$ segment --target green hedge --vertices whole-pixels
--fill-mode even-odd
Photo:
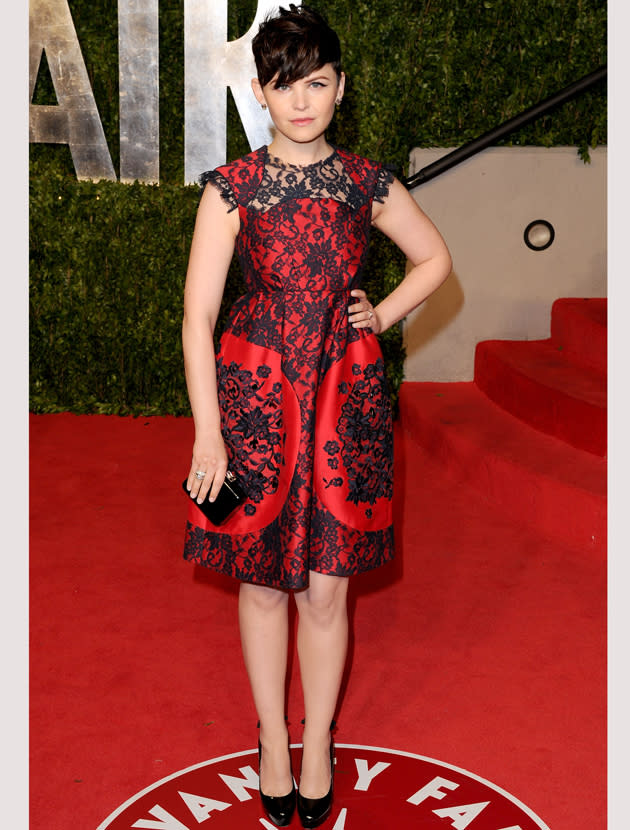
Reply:
[[[180,339],[183,284],[198,195],[196,188],[183,186],[183,1],[160,0],[160,186],[77,182],[67,146],[31,145],[31,407],[35,412],[188,413]],[[413,146],[459,146],[606,63],[606,3],[599,0],[464,0],[438,4],[429,0],[315,0],[310,4],[324,12],[341,36],[348,79],[346,96],[329,134],[332,142],[394,165],[404,176],[409,152]],[[117,0],[70,0],[70,6],[114,163],[118,164]],[[589,148],[606,141],[606,99],[603,84],[512,136],[507,144],[574,145],[586,161]],[[375,303],[402,278],[405,260],[384,236],[374,233],[366,278],[369,294]],[[394,399],[402,377],[404,354],[398,326],[382,337]],[[251,26],[256,0],[233,0],[229,7],[229,37],[238,37]],[[233,104],[228,95],[228,157],[233,158],[249,150]],[[40,71],[33,102],[55,103],[54,93],[45,70]],[[226,310],[243,288],[237,266],[233,262],[223,303]]]

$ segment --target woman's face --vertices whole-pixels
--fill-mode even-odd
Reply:
[[[252,80],[252,88],[259,102],[267,105],[271,117],[278,131],[289,140],[299,143],[307,143],[315,140],[323,134],[333,117],[336,101],[340,100],[343,94],[345,79],[343,72],[339,80],[332,64],[326,64],[307,76],[291,83],[275,87],[275,78],[262,88],[257,78]]]

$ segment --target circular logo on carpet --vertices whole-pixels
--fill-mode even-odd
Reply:
[[[458,767],[419,755],[376,747],[337,743],[333,810],[321,830],[377,830],[418,827],[427,830],[452,828],[462,830],[549,830],[548,826],[519,800],[498,786]],[[212,817],[212,830],[254,828],[275,830],[262,811],[258,794],[257,750],[249,750],[206,761],[175,773],[151,785],[125,802],[100,824],[97,830],[129,830],[134,827],[149,830],[192,830]],[[301,745],[292,745],[293,769],[299,769]],[[291,826],[300,827],[299,818],[295,815]]]

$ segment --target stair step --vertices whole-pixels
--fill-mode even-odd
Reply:
[[[400,392],[400,415],[402,426],[414,441],[447,467],[457,479],[470,483],[508,517],[515,521],[536,527],[542,534],[566,544],[604,553],[606,545],[606,461],[598,456],[572,447],[531,427],[508,414],[486,397],[474,383],[421,383],[403,382]]]
[[[475,383],[497,405],[536,429],[565,441],[574,447],[602,456],[606,454],[607,409],[606,404],[606,375],[589,367],[576,365],[567,354],[550,340],[538,341],[505,341],[493,340],[478,343],[475,355]]]
[[[553,303],[551,315],[551,338],[554,343],[563,348],[567,356],[576,363],[603,372],[607,371],[607,298],[562,298]]]

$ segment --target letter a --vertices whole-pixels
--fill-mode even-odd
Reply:
[[[465,830],[474,819],[491,803],[487,801],[474,804],[462,805],[455,807],[446,808],[432,811],[439,817],[444,818],[453,818],[452,827],[456,830]]]
[[[198,823],[201,823],[210,818],[213,811],[223,811],[229,808],[232,804],[180,791],[178,793]]]
[[[34,143],[65,143],[69,145],[77,177],[83,180],[116,180],[116,176],[77,37],[67,0],[30,0],[29,26],[30,32],[29,57],[29,101],[32,99],[43,51],[45,50],[59,106],[30,105],[29,120],[29,140]]]

